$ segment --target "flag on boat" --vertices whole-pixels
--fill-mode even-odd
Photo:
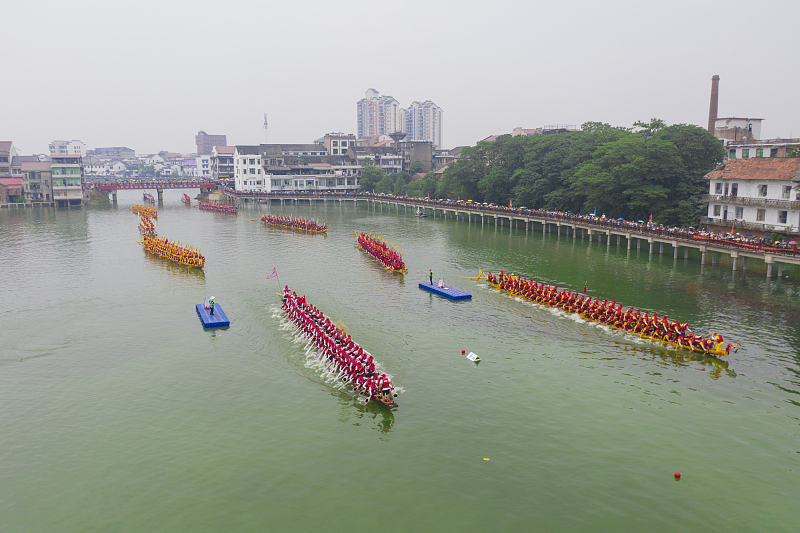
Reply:
[[[479,268],[479,274],[478,279],[480,279],[483,274],[483,272],[481,268]]]
[[[735,225],[735,221],[733,221],[732,224],[731,231],[731,235],[734,235]]]
[[[277,275],[277,273],[276,268],[273,268],[273,271],[268,275],[266,279],[270,279],[270,278],[278,276]]]
[[[649,224],[652,224],[652,214],[650,214],[649,219]]]

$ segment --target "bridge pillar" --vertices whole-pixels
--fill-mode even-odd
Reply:
[[[494,219],[496,228],[498,224],[498,218],[495,214]]]
[[[573,236],[573,240],[574,242],[577,238],[577,228],[576,226],[572,226]]]
[[[621,236],[619,235],[617,235],[616,238],[616,244],[618,248],[620,245]]]
[[[639,238],[636,239],[637,245],[637,252],[639,252],[641,248],[641,239]]]
[[[703,248],[701,255],[701,265],[704,265],[705,263],[706,256],[706,252]]]
[[[734,254],[732,254],[732,262],[733,268],[731,269],[735,272],[737,269],[737,264],[738,256]]]
[[[543,236],[546,232],[547,222],[545,221],[543,221],[542,224],[542,230]]]
[[[718,252],[714,251],[712,253],[712,265],[715,264],[716,264],[717,260],[717,253]]]
[[[659,254],[662,255],[663,255],[663,243],[660,243]]]
[[[590,244],[592,243],[593,239],[593,232],[590,228],[588,231],[588,240]]]
[[[607,243],[607,249],[610,248],[611,244],[611,237],[610,232],[608,232],[606,233]]]
[[[689,248],[688,246],[684,248],[684,259],[688,259],[689,252]],[[745,260],[746,262],[746,259]]]
[[[560,229],[561,225],[560,224],[556,224],[557,230],[557,238],[560,238]]]
[[[112,202],[112,203],[116,205],[117,203],[117,190],[111,190]]]
[[[653,241],[651,240],[649,240],[649,254],[653,254]]]
[[[783,263],[779,262],[777,263],[778,267],[778,271],[777,275],[779,279],[782,278],[783,267]]]
[[[674,259],[676,259],[678,258],[678,254],[679,248],[677,244],[678,243],[673,243],[674,255]]]
[[[159,202],[163,202],[163,189],[157,189],[157,197]]]
[[[771,278],[772,272],[772,263],[768,263],[767,266],[767,271],[766,276],[768,279]]]
[[[530,221],[526,219],[525,224],[525,229],[527,233],[529,230]]]
[[[627,246],[627,250],[630,250],[631,248],[631,236],[630,234],[626,234]]]
[[[743,271],[746,271],[747,269],[748,261],[748,257],[744,257],[743,260]]]

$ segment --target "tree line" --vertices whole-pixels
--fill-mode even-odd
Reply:
[[[703,177],[725,159],[723,144],[704,128],[685,124],[666,125],[662,120],[652,119],[648,122],[637,122],[630,128],[614,127],[604,123],[588,122],[578,131],[547,135],[521,136],[502,135],[492,142],[480,142],[463,150],[459,159],[450,164],[438,180],[431,172],[422,180],[410,182],[406,174],[387,175],[375,167],[366,167],[362,173],[361,190],[403,195],[458,199],[556,211],[602,215],[629,220],[647,220],[651,214],[654,222],[677,226],[695,226],[707,208],[700,197],[708,192],[708,181]]]

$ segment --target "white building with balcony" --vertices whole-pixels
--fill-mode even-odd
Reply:
[[[709,194],[704,196],[703,200],[708,203],[708,213],[706,222],[710,225],[729,227],[733,225],[739,229],[800,235],[800,158],[754,158],[752,159],[730,159],[723,166],[705,175],[709,182]]]
[[[86,146],[81,140],[75,140],[67,141],[57,140],[49,143],[49,150],[51,155],[62,155],[83,156],[86,152]]]
[[[243,192],[264,192],[268,191],[262,167],[262,159],[259,145],[236,145],[233,156],[234,164],[234,176],[235,190]]]

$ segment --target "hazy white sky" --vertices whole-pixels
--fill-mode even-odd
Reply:
[[[470,145],[491,134],[551,124],[599,121],[624,127],[655,116],[671,123],[707,124],[711,75],[720,74],[719,116],[763,117],[762,138],[800,136],[800,73],[798,69],[800,2],[792,0],[754,2],[693,0],[659,2],[619,0],[558,2],[535,0],[408,0],[401,2],[232,0],[218,1],[136,0],[11,0],[4,4],[0,96],[0,140],[12,140],[22,153],[44,153],[53,139],[80,139],[90,147],[124,145],[146,154],[162,150],[193,152],[196,131],[227,135],[229,145],[264,143],[263,112],[269,113],[269,142],[306,143],[330,131],[356,132],[356,103],[370,87],[394,97],[405,107],[415,100],[432,100],[444,110],[444,147]]]

